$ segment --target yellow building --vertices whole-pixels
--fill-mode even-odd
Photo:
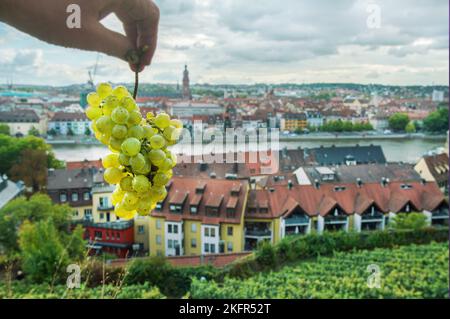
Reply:
[[[307,117],[305,113],[285,113],[282,119],[281,120],[280,127],[282,131],[288,131],[293,132],[297,130],[302,130],[307,128]]]
[[[151,215],[149,225],[149,239],[150,255],[176,256],[181,255],[202,255],[207,254],[241,252],[244,248],[243,222],[245,211],[245,205],[249,188],[246,180],[227,180],[184,178],[175,178],[168,187],[168,195],[164,201],[158,205]]]

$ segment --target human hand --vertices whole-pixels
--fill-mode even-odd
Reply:
[[[157,46],[157,37],[159,18],[159,10],[152,0],[42,0],[38,1],[30,0],[0,0],[0,19],[22,31],[49,43],[67,47],[100,52],[126,60],[130,50],[142,49],[145,45],[147,49],[141,58],[139,65],[129,64],[133,71],[141,71],[150,64]],[[123,24],[126,36],[105,28],[99,21],[113,12]],[[78,4],[81,12],[81,28],[69,28],[66,22],[69,15],[66,11],[70,4]]]

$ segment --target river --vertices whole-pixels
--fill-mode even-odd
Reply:
[[[280,142],[280,147],[286,147],[289,149],[295,149],[299,147],[308,148],[318,147],[321,145],[326,146],[337,145],[335,146],[364,145],[380,145],[382,148],[388,161],[392,162],[399,161],[411,163],[417,162],[419,158],[427,152],[440,147],[444,147],[445,139],[422,139],[405,139],[375,140],[367,139],[361,140],[357,139],[335,140],[312,140],[290,141],[284,141]],[[98,159],[110,152],[105,146],[101,145],[61,144],[55,144],[53,148],[57,158],[67,161],[80,161],[86,159],[91,160]],[[190,150],[184,149],[183,154],[192,153]],[[180,148],[175,148],[175,152],[180,153]],[[253,151],[255,144],[248,147]],[[193,153],[198,154],[202,150],[196,150]]]

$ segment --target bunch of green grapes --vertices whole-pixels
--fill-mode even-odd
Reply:
[[[112,196],[112,203],[115,207],[114,211],[117,216],[124,219],[132,219],[136,213],[142,216],[148,215],[155,207],[157,202],[161,201],[167,196],[166,185],[172,177],[172,168],[176,165],[177,157],[167,147],[175,144],[179,139],[183,125],[179,120],[171,119],[169,115],[163,112],[156,115],[150,112],[143,118],[134,99],[124,86],[111,87],[107,82],[98,85],[96,91],[88,94],[87,101],[89,105],[86,110],[86,115],[92,122],[92,128],[98,140],[109,147],[112,152],[102,159],[105,181],[116,186]]]

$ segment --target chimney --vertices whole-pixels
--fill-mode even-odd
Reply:
[[[362,182],[361,178],[357,178],[356,181],[358,187],[361,187],[363,183]]]
[[[291,190],[293,186],[292,180],[288,180],[288,189]]]
[[[321,188],[320,187],[320,183],[318,179],[315,179],[314,182],[314,187],[317,189]]]

